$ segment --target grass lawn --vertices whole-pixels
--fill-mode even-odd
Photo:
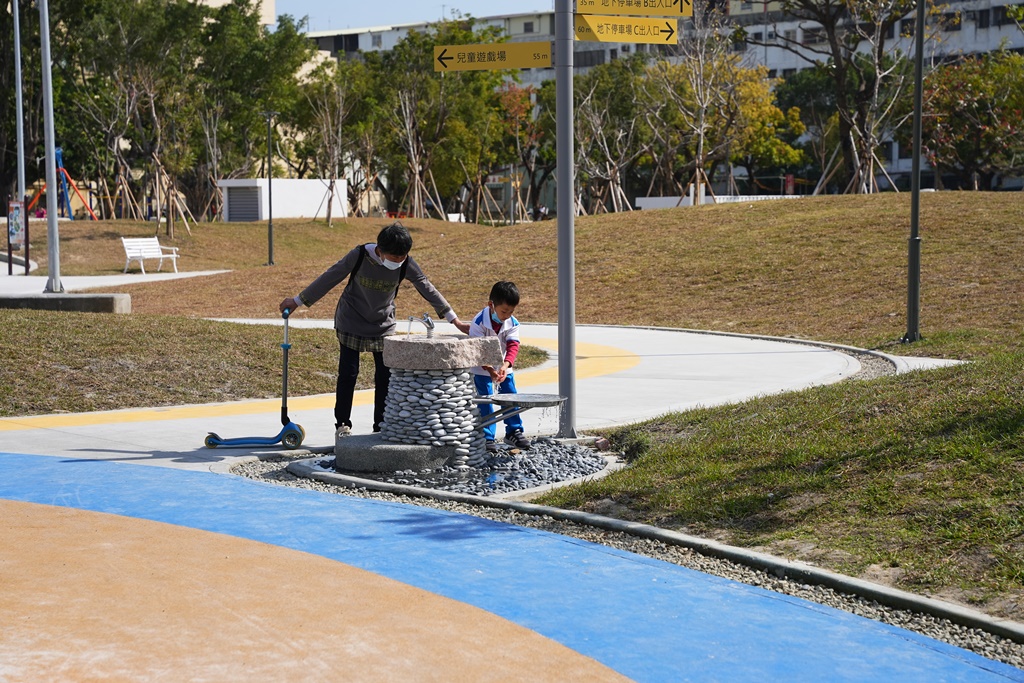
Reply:
[[[1024,621],[1024,333],[1021,310],[1024,287],[1024,197],[1018,193],[928,193],[922,196],[921,342],[900,345],[905,330],[909,194],[826,197],[584,217],[576,221],[577,320],[581,323],[637,324],[799,337],[885,350],[890,353],[965,359],[972,363],[940,370],[829,386],[629,425],[608,434],[631,460],[632,466],[599,482],[549,493],[542,502],[610,514],[815,562],[831,569],[970,604],[989,613]],[[133,316],[99,316],[0,311],[3,326],[0,413],[10,415],[57,410],[80,410],[277,395],[280,332],[203,321],[200,317],[277,317],[277,302],[299,290],[355,244],[372,240],[385,221],[352,218],[346,222],[275,221],[275,267],[265,267],[267,234],[264,224],[207,224],[162,240],[180,247],[182,270],[231,269],[223,275],[120,288],[132,295]],[[557,320],[556,220],[500,229],[410,219],[415,257],[465,320],[483,306],[491,283],[511,278],[524,294],[517,316],[528,322]],[[151,224],[82,222],[61,225],[62,274],[107,274],[124,268],[119,236],[152,235]],[[292,393],[331,391],[337,358],[332,331],[295,329]],[[397,301],[399,320],[427,309],[412,288],[405,285]],[[295,315],[330,318],[334,298]],[[37,227],[32,254],[45,258],[45,237]],[[142,366],[153,379],[140,383],[131,371]],[[10,396],[34,395],[29,404]]]

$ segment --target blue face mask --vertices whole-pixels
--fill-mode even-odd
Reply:
[[[503,321],[499,319],[494,310],[492,309],[491,308],[490,314],[491,320],[495,323],[500,325],[503,324]]]

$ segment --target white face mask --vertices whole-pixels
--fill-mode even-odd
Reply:
[[[382,258],[382,264],[390,270],[397,270],[403,265],[404,261],[400,262],[396,262],[389,260],[385,258]]]

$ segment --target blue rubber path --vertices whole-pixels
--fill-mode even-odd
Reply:
[[[445,511],[276,486],[223,475],[115,463],[0,453],[0,498],[116,514],[231,535],[311,553],[355,566],[483,609],[549,637],[638,681],[1024,681],[1023,671],[913,633],[812,603],[575,539]]]

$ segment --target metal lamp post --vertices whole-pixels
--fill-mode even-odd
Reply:
[[[268,260],[267,265],[271,266],[275,265],[273,251],[273,222],[272,199],[272,119],[279,113],[275,111],[265,111],[261,114],[266,118],[267,124],[267,161],[268,225]]]
[[[915,71],[912,160],[911,231],[908,246],[908,276],[907,331],[901,342],[911,343],[921,339],[919,324],[920,301],[921,243],[919,235],[919,218],[921,174],[920,164],[922,140],[923,76],[923,59],[926,0],[917,0],[915,23]]]

